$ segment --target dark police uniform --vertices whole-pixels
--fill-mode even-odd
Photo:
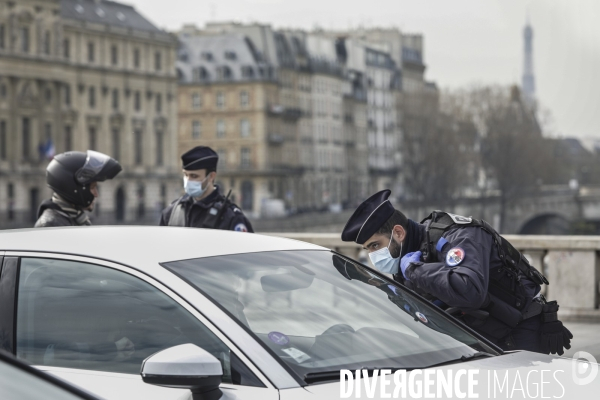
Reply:
[[[208,196],[197,201],[187,193],[174,201],[161,213],[160,226],[179,226],[237,231],[242,232],[254,232],[251,224],[238,206],[231,202],[221,194],[219,187],[215,185],[214,191]],[[216,170],[218,162],[218,154],[208,147],[204,146],[197,146],[182,155],[182,168],[187,171],[206,170],[207,174]],[[191,191],[192,195],[197,196]]]
[[[220,192],[218,186],[215,186],[215,190],[208,196],[200,201],[196,201],[187,194],[176,200],[162,212],[160,226],[179,226],[203,228],[229,230],[244,232],[254,232],[251,224],[239,208],[234,204],[229,201],[225,202],[225,198]],[[179,204],[182,208],[184,219],[184,224],[174,223],[171,219],[174,210]],[[219,212],[223,213],[219,217]],[[225,207],[224,211],[221,207]]]
[[[423,251],[425,259],[411,264],[405,270],[394,275],[394,279],[414,290],[458,317],[466,324],[505,350],[519,349],[545,353],[563,353],[562,347],[570,348],[571,334],[557,318],[558,305],[554,302],[546,303],[540,293],[540,280],[547,282],[524,258],[485,222],[439,212],[444,219],[439,219],[433,214],[421,224],[408,220],[406,236],[398,262],[408,253]],[[396,211],[388,200],[391,191],[385,190],[374,195],[359,206],[348,222],[342,234],[342,240],[364,244]],[[430,235],[432,228],[442,232],[433,242]],[[516,258],[522,270],[511,264]]]

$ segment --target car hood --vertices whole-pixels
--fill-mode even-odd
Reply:
[[[354,398],[371,399],[396,398],[427,398],[423,383],[427,382],[424,376],[425,371],[432,371],[432,382],[428,388],[435,398],[493,398],[498,399],[537,398],[596,399],[600,390],[600,373],[597,365],[566,358],[522,351],[518,351],[495,357],[484,358],[423,370],[414,370],[406,373],[406,394],[394,395],[395,382],[393,376],[388,376],[386,380],[390,382],[383,393],[379,376],[376,381],[370,377],[372,383],[376,382],[374,390],[368,394],[365,379],[361,379],[358,383],[361,391],[360,395],[356,391],[357,381],[353,381],[354,386],[351,393],[347,380],[342,387],[339,381],[311,385],[301,388],[281,390],[280,400],[296,400],[309,398],[320,399]],[[443,377],[453,379],[460,375],[459,387],[452,387],[450,391],[451,395],[447,396],[440,381]],[[596,370],[596,378],[585,384],[583,380]],[[468,392],[469,370],[472,375],[471,383],[472,393]],[[409,392],[409,385],[417,392]],[[441,391],[437,394],[438,386]]]

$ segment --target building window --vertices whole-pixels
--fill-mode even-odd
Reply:
[[[65,85],[64,88],[64,99],[65,105],[70,106],[71,104],[71,92],[70,87],[69,85]]]
[[[138,220],[140,220],[144,218],[145,214],[145,188],[143,184],[139,184],[137,188],[138,205],[137,212],[137,216]]]
[[[217,137],[221,138],[225,136],[226,132],[226,126],[224,121],[222,120],[218,120],[216,126],[216,133]]]
[[[120,132],[118,128],[113,128],[112,131],[112,157],[116,159],[117,160],[119,160],[121,155],[120,156],[121,143]]]
[[[135,68],[137,69],[140,68],[140,51],[138,48],[134,49],[133,58],[134,69]]]
[[[216,97],[216,104],[217,108],[224,108],[225,106],[225,96],[223,92],[217,92]]]
[[[89,149],[92,150],[97,150],[97,135],[96,128],[94,127],[90,127],[89,130]]]
[[[135,111],[140,111],[141,109],[141,93],[138,91],[136,91],[134,95],[134,107]]]
[[[21,48],[22,52],[27,53],[29,53],[29,28],[27,27],[22,27],[21,30]]]
[[[157,93],[155,99],[156,114],[157,113],[161,113],[162,111],[162,95],[159,93]]]
[[[197,120],[193,120],[195,121],[192,121],[192,138],[195,139],[199,139],[201,135],[201,122]]]
[[[241,91],[240,94],[240,106],[244,108],[248,107],[249,105],[249,93],[246,91]]]
[[[70,43],[69,39],[64,39],[63,42],[63,56],[65,59],[69,59],[70,57]]]
[[[7,87],[4,83],[0,83],[0,99],[6,99],[7,95]]]
[[[163,138],[164,134],[161,130],[157,130],[159,131],[156,131],[156,165],[158,166],[162,166],[164,161],[163,152],[163,147],[164,143]]]
[[[4,49],[5,47],[5,28],[4,24],[0,24],[0,49]]]
[[[49,31],[46,31],[44,35],[44,43],[43,48],[44,52],[46,55],[50,55],[51,49],[51,35]]]
[[[22,155],[24,159],[29,159],[30,155],[30,120],[28,117],[24,117],[23,119],[22,117]]]
[[[52,100],[52,90],[50,88],[46,88],[45,93],[44,91],[45,96],[45,100],[47,104],[51,104]]]
[[[65,151],[69,151],[73,148],[72,143],[72,131],[71,126],[67,125],[66,125],[64,129],[64,137]]]
[[[93,42],[88,42],[88,62],[92,63],[95,62],[95,47]]]
[[[116,45],[112,45],[111,48],[111,63],[114,67],[115,66],[118,64],[118,48]]]
[[[155,71],[161,71],[162,67],[162,60],[161,53],[156,51],[154,59],[155,67]]]
[[[240,133],[241,137],[249,137],[250,135],[250,121],[247,119],[242,119],[240,122]]]
[[[88,99],[90,108],[95,108],[96,103],[95,92],[95,87],[90,87],[89,90],[88,94],[89,98]]]
[[[6,160],[7,156],[7,144],[6,121],[4,120],[0,120],[0,160]]]
[[[134,161],[136,165],[141,165],[143,161],[143,136],[142,131],[138,129],[134,133],[134,139],[135,143],[134,150]]]
[[[116,88],[112,90],[112,108],[115,112],[116,111],[119,109],[119,92]]]
[[[192,96],[192,108],[196,110],[200,109],[202,105],[202,99],[200,94],[198,93],[193,93]]]
[[[219,170],[226,169],[227,167],[227,150],[225,149],[217,149],[218,161],[218,168]],[[233,184],[229,186],[233,187]]]
[[[45,126],[45,139],[47,140],[51,140],[52,138],[52,124],[50,123],[46,123]]]
[[[241,148],[241,159],[240,157],[241,162],[240,163],[242,168],[245,168],[250,167],[250,149],[248,148]]]

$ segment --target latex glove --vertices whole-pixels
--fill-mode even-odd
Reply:
[[[422,254],[421,251],[419,251],[415,252],[407,253],[401,260],[401,270],[403,275],[406,280],[409,280],[407,276],[406,275],[406,269],[412,264],[421,263],[420,259]]]

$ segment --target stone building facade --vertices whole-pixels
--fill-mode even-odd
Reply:
[[[176,129],[177,123],[177,80],[175,68],[177,42],[172,36],[157,28],[130,6],[110,1],[77,0],[20,0],[16,2],[0,1],[0,216],[0,227],[24,227],[33,225],[38,204],[51,194],[45,183],[45,168],[53,154],[73,150],[84,151],[91,149],[108,154],[119,160],[123,166],[123,172],[114,180],[101,184],[99,203],[93,216],[94,223],[157,223],[159,209],[180,192]]]
[[[179,108],[180,123],[179,136],[181,151],[195,145],[208,145],[223,155],[218,176],[224,190],[233,189],[236,199],[246,212],[257,217],[269,215],[269,205],[280,201],[286,210],[295,212],[344,208],[364,189],[368,171],[351,165],[348,155],[357,150],[365,158],[363,145],[355,146],[356,141],[366,140],[366,96],[360,96],[349,80],[346,69],[338,62],[335,39],[300,31],[277,31],[266,25],[232,24],[210,24],[203,30],[187,26],[179,33],[180,41],[178,68],[180,85]],[[207,107],[190,109],[188,105],[194,95],[207,99]],[[244,110],[239,101],[242,92],[249,92],[249,103]],[[227,105],[215,109],[218,96],[227,96]],[[193,135],[194,126],[208,129],[205,135]],[[241,167],[241,156],[245,150],[251,160]],[[227,133],[220,135],[216,123],[226,127]],[[249,135],[244,133],[243,123],[251,127]]]

